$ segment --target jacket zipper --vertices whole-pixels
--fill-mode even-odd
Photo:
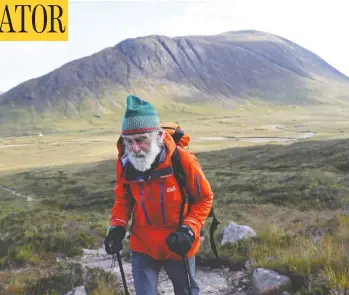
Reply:
[[[164,195],[164,184],[162,181],[160,184],[160,201],[161,205],[162,221],[164,225],[166,223],[165,216],[165,212]]]
[[[148,225],[152,224],[151,223],[146,210],[145,205],[145,201],[144,197],[145,193],[144,184],[142,184],[144,183],[140,184],[142,191],[142,206],[143,212],[144,214]]]
[[[195,177],[196,181],[196,185],[197,195],[199,198],[200,194],[200,185],[198,176],[196,173],[196,179]]]

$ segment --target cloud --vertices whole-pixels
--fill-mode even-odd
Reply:
[[[68,62],[97,52],[107,47],[113,46],[124,39],[153,34],[165,34],[165,32],[160,24],[171,21],[173,16],[178,16],[188,4],[177,2],[170,5],[165,3],[130,2],[108,1],[73,1],[69,6],[69,42],[0,42],[0,51],[1,55],[0,64],[0,90],[6,91],[15,86],[29,79],[35,78],[45,74],[59,67]]]
[[[108,1],[70,0],[71,4],[69,10],[69,42],[0,42],[0,90],[6,90],[28,79],[40,76],[70,61],[96,52],[106,47],[111,46],[127,38],[156,34],[171,36],[200,35],[215,34],[235,30],[255,29],[276,34],[288,39],[310,50],[319,55],[332,65],[349,76],[349,61],[347,57],[349,50],[349,43],[346,43],[348,23],[346,15],[349,7],[347,0],[316,1],[312,0],[296,0],[292,1],[268,0],[185,0],[177,1],[167,0],[120,1],[112,0]]]
[[[349,76],[349,60],[346,53],[349,52],[349,44],[346,40],[348,24],[347,17],[347,13],[349,6],[349,2],[345,0],[320,1],[310,0],[305,1],[301,0],[288,1],[272,0],[220,0],[218,1],[209,1],[202,3],[194,3],[187,8],[180,17],[166,27],[169,36],[197,35],[214,34],[230,31],[252,29],[269,32],[283,37],[292,41],[310,50],[319,55],[332,65]]]
[[[210,0],[175,0],[177,1],[169,0],[127,0],[127,2],[149,3],[168,3],[172,4],[173,2],[182,3],[187,3],[202,2],[206,2]],[[68,0],[68,2],[125,2],[125,0]]]

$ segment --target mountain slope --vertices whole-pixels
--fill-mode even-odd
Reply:
[[[330,83],[335,82],[349,84],[349,78],[339,72],[316,55],[285,39],[266,33],[254,31],[239,31],[210,36],[194,36],[170,38],[156,35],[125,40],[110,48],[66,64],[50,73],[38,78],[27,81],[0,96],[0,103],[18,102],[46,108],[60,100],[65,100],[78,106],[86,98],[98,99],[109,96],[112,100],[115,91],[122,90],[126,92],[146,87],[151,92],[163,88],[169,88],[174,95],[182,87],[190,97],[203,96],[207,99],[218,97],[230,99],[248,97],[259,97],[265,100],[273,99],[270,94],[277,98],[307,89],[308,83],[322,82]]]
[[[186,103],[212,103],[226,108],[249,99],[282,104],[300,104],[335,103],[339,101],[349,101],[349,79],[315,54],[283,38],[263,32],[255,31],[237,31],[208,36],[187,36],[171,38],[157,35],[127,39],[111,47],[96,53],[65,64],[59,68],[41,77],[29,80],[0,95],[0,122],[15,121],[24,122],[22,118],[27,116],[29,111],[32,118],[44,113],[78,117],[82,114],[112,114],[120,109],[127,94],[134,93],[158,104],[165,104],[169,99]]]

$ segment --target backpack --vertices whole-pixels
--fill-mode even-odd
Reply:
[[[185,172],[181,164],[179,154],[177,147],[176,148],[171,158],[172,165],[176,179],[180,186],[183,201],[182,201],[180,218],[179,225],[181,225],[183,221],[183,214],[186,202],[189,202],[189,212],[190,210],[190,201],[191,196],[184,193],[185,183]],[[171,135],[177,146],[181,147],[185,149],[189,149],[190,136],[183,131],[180,126],[177,122],[161,122],[160,127],[166,132]],[[216,257],[219,258],[216,246],[214,240],[214,233],[217,229],[220,223],[215,216],[213,206],[212,206],[208,216],[213,218],[212,221],[209,232],[210,234],[210,242],[211,248]]]

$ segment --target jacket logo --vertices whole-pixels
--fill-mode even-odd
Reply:
[[[171,192],[176,190],[175,185],[174,186],[167,188],[167,192]]]

